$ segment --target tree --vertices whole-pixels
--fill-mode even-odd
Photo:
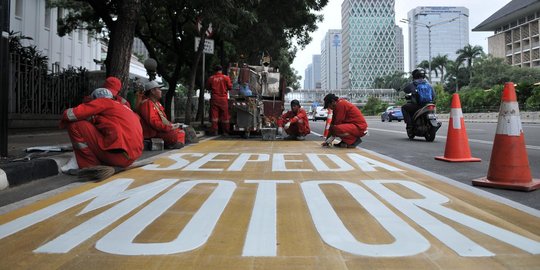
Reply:
[[[441,81],[441,83],[445,84],[444,83],[445,80],[444,73],[449,63],[449,60],[447,55],[438,55],[432,59],[432,68],[436,70],[439,69],[440,71],[441,77],[440,75]]]
[[[410,81],[407,75],[407,73],[403,72],[396,71],[392,74],[381,77],[377,77],[374,81],[372,87],[376,89],[394,89],[397,91],[401,91],[405,84],[406,84]]]
[[[467,67],[470,69],[473,63],[473,60],[483,55],[485,53],[484,52],[482,47],[477,45],[473,46],[469,44],[462,49],[457,50],[455,54],[458,54],[457,61],[461,62],[465,60],[467,61]]]
[[[64,35],[71,32],[76,29],[86,29],[90,31],[102,32],[104,25],[108,29],[109,43],[105,64],[107,76],[114,76],[120,78],[123,84],[121,95],[125,93],[129,75],[129,70],[133,40],[137,19],[139,15],[142,0],[113,0],[109,1],[97,0],[48,0],[48,7],[54,7],[65,8],[68,12],[67,16],[59,19],[59,35]]]

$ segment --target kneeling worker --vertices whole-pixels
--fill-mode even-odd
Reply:
[[[145,90],[144,94],[146,98],[141,103],[138,109],[138,112],[141,117],[140,121],[143,128],[143,133],[144,139],[157,138],[163,139],[165,148],[168,149],[179,149],[183,147],[185,142],[185,133],[181,128],[179,123],[172,123],[168,120],[163,107],[159,101],[162,96],[161,86],[156,81],[151,81],[145,84]]]
[[[324,108],[330,108],[333,112],[333,116],[329,131],[329,136],[341,137],[341,142],[334,146],[345,148],[354,148],[362,142],[361,137],[366,135],[368,126],[362,113],[355,105],[344,99],[338,97],[333,94],[329,94],[324,97]],[[324,142],[322,146],[328,146],[328,143]]]
[[[98,88],[91,93],[90,97],[92,100],[64,111],[60,125],[60,128],[67,128],[73,147],[78,166],[80,169],[101,165],[120,167],[124,168],[130,165],[141,156],[143,149],[142,129],[137,115],[127,107],[114,100],[112,94],[108,89],[102,88]]]
[[[292,100],[291,103],[291,110],[283,114],[278,120],[279,132],[281,135],[283,128],[288,135],[285,139],[288,140],[304,140],[306,135],[310,134],[310,129],[306,111],[300,107],[300,104],[298,100]]]

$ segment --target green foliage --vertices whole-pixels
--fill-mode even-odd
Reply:
[[[471,88],[467,87],[463,88],[463,90],[459,92],[462,109],[463,112],[494,112],[498,111],[501,100],[501,96],[503,88],[502,84],[490,89],[486,90],[477,88]]]
[[[24,36],[18,32],[10,31],[8,38],[9,48],[9,52],[16,54],[20,58],[21,68],[31,68],[33,69],[38,68],[42,70],[46,74],[47,70],[48,57],[41,54],[43,53],[37,49],[37,47],[32,45],[28,46],[23,45],[24,40],[34,40],[30,37]]]
[[[433,87],[436,93],[436,99],[437,111],[440,113],[445,112],[450,112],[451,95],[447,92],[444,89],[443,85],[439,84],[437,84]]]
[[[401,91],[404,86],[410,81],[407,75],[407,73],[396,71],[392,74],[381,77],[378,77],[374,80],[373,84],[373,88],[378,89],[394,89],[397,91]]]
[[[382,112],[388,107],[388,103],[384,102],[382,102],[379,98],[372,96],[368,98],[368,100],[363,108],[361,112],[365,115],[377,115]]]
[[[540,111],[540,86],[535,86],[537,87],[533,88],[532,93],[527,99],[525,103],[525,109],[531,111]]]

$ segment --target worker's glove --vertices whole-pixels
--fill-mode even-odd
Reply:
[[[283,133],[283,127],[279,127],[278,130],[278,135],[282,135]]]
[[[180,127],[180,123],[176,123],[172,124],[172,130],[178,129]]]
[[[289,129],[289,128],[291,124],[291,122],[289,122],[285,124],[284,129]]]

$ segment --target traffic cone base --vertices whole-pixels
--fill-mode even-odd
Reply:
[[[504,189],[524,191],[532,191],[540,188],[540,179],[532,179],[532,181],[526,183],[520,182],[509,182],[506,179],[505,182],[491,181],[486,178],[479,178],[481,179],[476,179],[472,181],[473,186],[478,186],[498,188]]]
[[[465,158],[449,158],[442,156],[438,156],[434,158],[437,160],[440,160],[450,162],[481,162],[481,160],[482,159],[473,157]]]

